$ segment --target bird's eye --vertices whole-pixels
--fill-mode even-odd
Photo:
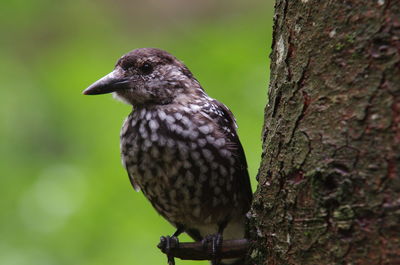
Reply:
[[[152,65],[148,63],[144,63],[144,64],[140,66],[140,71],[144,74],[150,74],[153,70],[153,69]]]

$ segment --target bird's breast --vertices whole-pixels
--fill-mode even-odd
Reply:
[[[122,158],[129,174],[133,176],[145,195],[159,212],[172,222],[179,222],[183,219],[198,220],[202,218],[204,222],[213,222],[217,219],[224,218],[226,206],[238,203],[235,193],[231,192],[235,167],[234,153],[230,150],[225,138],[214,123],[190,113],[176,110],[140,110],[130,115],[125,122],[121,132],[121,148]]]

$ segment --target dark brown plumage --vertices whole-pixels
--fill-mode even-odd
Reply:
[[[197,241],[202,240],[207,235],[223,231],[224,239],[236,239],[244,237],[244,226],[245,214],[249,209],[252,196],[245,156],[236,131],[236,125],[233,115],[226,106],[207,95],[185,65],[167,52],[151,48],[142,48],[130,52],[119,59],[113,72],[96,82],[84,91],[84,94],[99,94],[113,92],[115,97],[133,106],[133,110],[124,123],[121,133],[121,148],[122,160],[128,172],[129,178],[134,188],[142,191],[157,211],[180,231],[184,231]]]

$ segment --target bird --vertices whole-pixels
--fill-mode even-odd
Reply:
[[[208,96],[198,81],[184,63],[166,51],[156,48],[138,48],[127,53],[118,60],[112,72],[95,82],[82,92],[86,95],[94,95],[112,93],[113,97],[132,106],[132,111],[123,123],[120,136],[121,159],[134,189],[142,192],[158,213],[177,229],[172,238],[177,238],[183,231],[196,241],[203,241],[211,236],[212,240],[216,240],[217,248],[224,239],[238,239],[246,237],[245,230],[246,214],[249,210],[252,199],[252,193],[245,154],[238,136],[236,121],[231,111],[222,103]],[[231,264],[242,264],[240,260],[225,260]]]

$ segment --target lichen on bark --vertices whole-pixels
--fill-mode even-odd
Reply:
[[[250,254],[249,264],[400,264],[400,52],[400,1],[300,1],[278,0],[275,7],[273,45],[269,99],[265,112],[262,161],[258,176],[259,181],[250,216],[251,237],[254,241]]]

